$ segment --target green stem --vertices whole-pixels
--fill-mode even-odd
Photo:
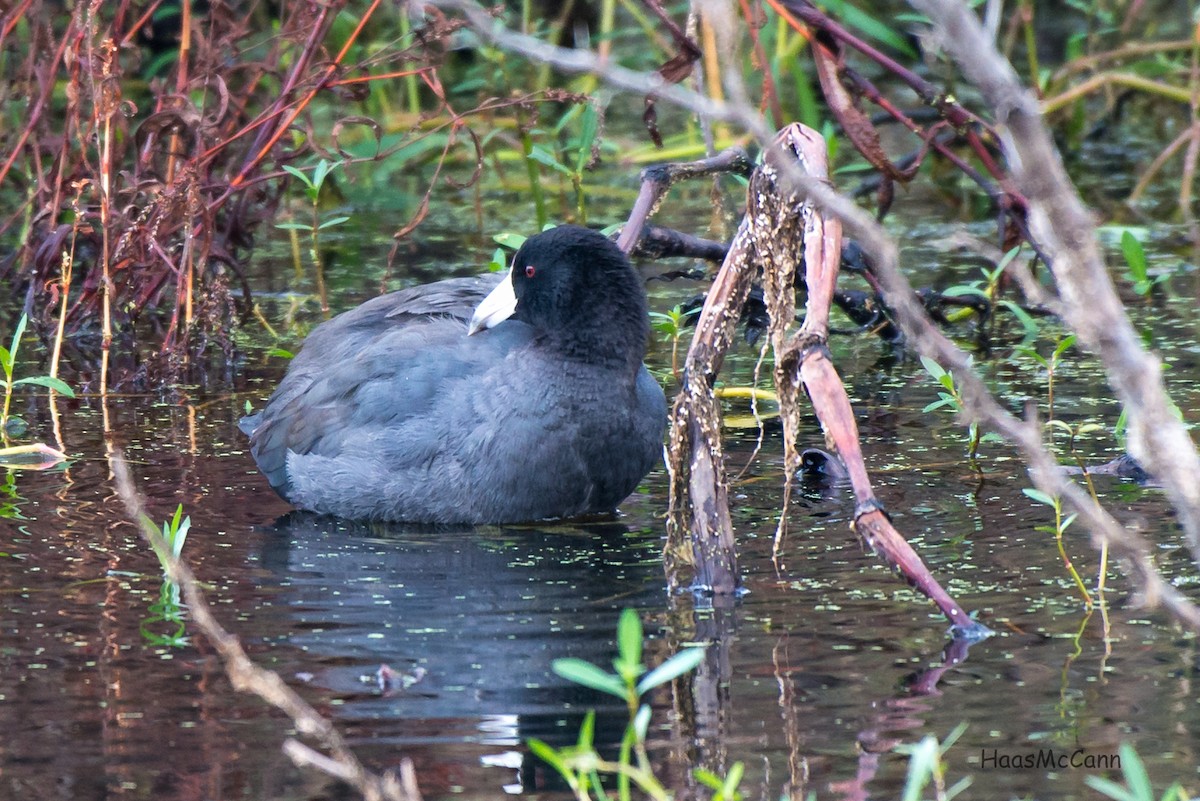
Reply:
[[[521,130],[521,137],[522,147],[525,157],[525,161],[530,183],[530,190],[534,199],[538,230],[544,228],[548,221],[544,195],[541,184],[537,163],[532,159],[533,145],[532,137],[527,130]]]
[[[1056,503],[1055,507],[1056,529],[1056,543],[1061,557],[1068,572],[1084,600],[1088,609],[1092,608],[1093,600],[1083,581],[1066,552],[1063,540],[1061,505]]]

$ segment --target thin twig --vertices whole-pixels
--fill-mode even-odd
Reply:
[[[143,502],[134,485],[123,455],[117,451],[109,458],[118,493],[130,518],[167,566],[168,578],[180,586],[191,620],[217,650],[233,687],[239,691],[252,693],[288,715],[299,732],[315,739],[331,753],[326,757],[289,740],[284,750],[300,766],[309,765],[353,786],[369,801],[420,801],[409,760],[403,760],[400,780],[388,773],[381,777],[367,770],[349,749],[336,727],[308,704],[274,672],[262,668],[253,663],[236,638],[217,622],[195,576],[187,565],[176,557],[144,510]]]

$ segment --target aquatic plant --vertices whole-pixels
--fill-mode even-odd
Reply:
[[[190,643],[185,634],[186,629],[179,585],[171,578],[170,567],[172,563],[179,560],[190,529],[190,516],[184,518],[182,502],[171,518],[161,524],[161,541],[156,539],[149,541],[160,563],[163,575],[157,599],[148,608],[150,615],[142,621],[139,628],[142,637],[153,646],[182,647]],[[165,634],[154,629],[165,622],[169,628]]]
[[[1075,344],[1077,335],[1069,334],[1059,339],[1049,356],[1042,356],[1034,346],[1020,345],[1015,349],[1016,353],[1031,359],[1041,366],[1046,371],[1047,399],[1047,417],[1053,421],[1055,415],[1054,408],[1054,385],[1056,372],[1062,357],[1065,352]]]
[[[1140,240],[1130,230],[1124,230],[1120,242],[1122,253],[1127,267],[1126,276],[1131,282],[1134,292],[1140,296],[1147,297],[1158,286],[1171,277],[1169,273],[1161,273],[1150,277],[1148,270],[1148,264],[1144,248]]]
[[[1177,781],[1171,784],[1161,795],[1156,797],[1144,764],[1135,748],[1129,742],[1121,742],[1118,752],[1124,786],[1104,777],[1090,775],[1085,777],[1085,781],[1091,788],[1116,801],[1188,801],[1193,797],[1184,788],[1181,782]]]
[[[323,314],[328,318],[330,310],[324,275],[324,267],[321,260],[319,236],[320,232],[343,224],[352,218],[344,215],[322,215],[321,206],[323,199],[322,191],[328,178],[342,164],[321,159],[314,167],[311,177],[303,170],[291,165],[283,165],[284,170],[301,182],[311,207],[311,222],[291,221],[276,223],[275,228],[296,232],[306,232],[309,236],[309,256],[315,272],[315,279],[320,306]],[[298,275],[301,271],[300,266],[297,262],[296,269]]]
[[[0,367],[3,371],[4,400],[3,407],[0,411],[0,429],[6,442],[10,435],[20,435],[24,429],[24,423],[17,418],[10,418],[11,406],[15,387],[25,385],[41,386],[51,389],[68,397],[74,397],[74,391],[62,380],[50,375],[42,375],[14,378],[20,344],[27,325],[27,316],[23,313],[17,323],[9,348],[0,345]],[[19,423],[20,431],[12,432],[11,426],[15,423]]]
[[[1084,601],[1086,607],[1090,609],[1095,602],[1081,578],[1072,561],[1066,552],[1063,536],[1066,531],[1077,518],[1077,513],[1064,515],[1061,498],[1047,493],[1035,488],[1022,488],[1025,495],[1035,501],[1050,507],[1054,513],[1054,524],[1050,526],[1037,526],[1035,530],[1050,533],[1054,535],[1059,553],[1066,569]]]
[[[578,658],[556,659],[551,665],[555,673],[573,682],[618,698],[625,702],[629,717],[616,762],[607,760],[597,752],[594,742],[595,714],[592,710],[585,716],[576,745],[556,748],[539,739],[529,739],[528,744],[532,752],[556,770],[566,781],[580,801],[591,798],[593,793],[602,798],[608,797],[601,780],[605,776],[616,777],[618,799],[629,801],[632,783],[655,801],[668,801],[672,796],[652,772],[645,745],[652,709],[642,701],[649,692],[691,671],[704,659],[705,648],[693,647],[681,650],[650,671],[642,662],[643,627],[635,610],[624,609],[619,619],[617,634],[618,652],[612,673]],[[723,798],[732,800],[743,769],[739,762],[723,780],[707,772],[698,780],[723,793]]]
[[[681,304],[677,304],[667,312],[650,311],[652,329],[660,334],[663,340],[671,346],[671,367],[673,375],[677,383],[680,377],[679,354],[679,345],[686,326],[686,315]]]
[[[950,786],[946,787],[946,773],[942,758],[967,729],[967,723],[959,723],[941,743],[934,735],[927,735],[917,743],[898,746],[895,751],[908,756],[909,760],[905,783],[901,796],[902,801],[921,801],[925,789],[931,782],[934,786],[934,798],[938,801],[950,801],[969,787],[973,782],[973,777],[967,776]]]
[[[957,386],[952,373],[930,358],[922,356],[921,363],[926,371],[942,388],[938,391],[939,399],[924,406],[923,412],[927,413],[942,408],[947,408],[959,415],[967,415],[967,407]],[[968,456],[973,465],[976,461],[981,438],[978,422],[972,419],[968,424]]]

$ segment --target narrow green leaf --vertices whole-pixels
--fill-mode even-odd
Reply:
[[[939,756],[937,739],[930,735],[926,735],[910,752],[907,776],[902,795],[903,801],[920,801],[923,790],[936,769]]]
[[[968,723],[962,720],[941,742],[939,748],[940,753],[945,754],[961,737],[968,730]]]
[[[737,796],[737,789],[743,777],[745,768],[744,763],[740,761],[736,761],[730,768],[725,780],[720,791],[723,801],[733,801]]]
[[[323,222],[319,225],[317,230],[321,230],[343,224],[352,218],[348,216],[342,216],[329,219]]]
[[[936,379],[940,380],[942,376],[946,375],[946,372],[939,363],[930,358],[925,356],[921,356],[920,361],[927,372]]]
[[[595,107],[592,103],[587,103],[583,115],[578,149],[576,159],[575,174],[581,175],[591,159],[592,149],[598,130],[598,116]]]
[[[628,607],[622,611],[619,619],[617,635],[619,660],[627,666],[641,666],[643,639],[643,627],[636,611]]]
[[[1036,340],[1039,332],[1037,322],[1027,311],[1017,304],[1009,300],[1003,300],[1000,304],[1016,317],[1021,324],[1024,331],[1023,343],[1028,343]]]
[[[911,58],[916,59],[918,55],[891,22],[873,16],[841,0],[825,0],[824,4],[829,11],[843,20],[847,26],[857,29],[868,37],[883,43]]]
[[[293,222],[285,222],[281,223],[276,223],[275,225],[276,229],[287,230],[312,231],[313,229],[311,225],[305,223]]]
[[[972,785],[974,776],[965,776],[958,781],[946,790],[946,801],[951,801],[960,794]]]
[[[1019,245],[1012,248],[1003,255],[997,266],[997,271],[1002,272],[1012,261],[1018,254],[1020,250],[1020,246]]]
[[[651,708],[647,705],[642,705],[639,709],[632,723],[633,729],[638,742],[644,743],[646,739],[651,718]]]
[[[23,384],[40,386],[51,389],[73,399],[75,394],[72,388],[60,379],[49,376],[37,376],[18,379],[12,382],[14,386]]]
[[[1135,797],[1149,801],[1154,801],[1153,789],[1145,767],[1135,748],[1129,742],[1122,742],[1119,751],[1123,776],[1129,789]]]
[[[555,659],[551,666],[555,673],[564,678],[587,687],[624,699],[626,695],[625,687],[618,677],[605,671],[593,664],[577,658]]]
[[[527,158],[542,164],[567,176],[572,176],[571,170],[559,162],[555,156],[549,152],[541,145],[534,145]]]
[[[11,379],[13,364],[13,357],[8,349],[0,345],[0,366],[4,371],[6,378]]]
[[[315,188],[312,179],[303,171],[291,165],[284,165],[282,169],[290,174],[305,184],[305,186],[311,189]]]
[[[1061,340],[1053,352],[1053,357],[1056,358],[1060,356],[1076,342],[1077,336],[1074,334],[1070,334]]]
[[[692,670],[703,661],[706,651],[706,647],[692,647],[678,652],[643,677],[636,687],[639,696],[650,690],[674,679]]]
[[[11,357],[14,361],[19,350],[19,345],[27,324],[27,315],[23,313],[19,319],[15,329],[10,350]]]
[[[336,163],[332,163],[325,159],[321,159],[315,167],[312,184],[319,189],[323,184],[326,178],[332,170],[338,166]]]
[[[1103,777],[1089,775],[1084,777],[1085,783],[1102,794],[1116,801],[1143,801],[1123,786]]]
[[[573,773],[558,751],[543,741],[535,738],[529,738],[527,743],[532,753],[555,769],[561,775],[570,782],[573,780]]]
[[[720,791],[723,785],[722,780],[713,772],[703,768],[697,768],[693,770],[693,776],[703,785],[715,791]]]
[[[289,359],[294,358],[294,353],[283,348],[276,347],[268,351],[268,356]]]
[[[593,749],[594,745],[595,715],[595,710],[589,710],[584,719],[581,725],[579,735],[577,740],[577,744],[580,749],[587,750]]]
[[[1022,491],[1026,496],[1040,503],[1053,507],[1057,506],[1056,500],[1048,494],[1036,488],[1023,488]]]
[[[986,299],[990,298],[986,292],[978,287],[965,285],[954,285],[946,289],[942,294],[947,297],[962,297],[969,296],[980,297]]]
[[[925,406],[922,413],[927,413],[942,407],[954,405],[954,399],[943,396],[942,400],[935,401]]]

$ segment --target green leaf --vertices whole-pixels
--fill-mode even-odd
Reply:
[[[1084,777],[1085,783],[1102,794],[1117,801],[1144,801],[1124,787],[1106,778],[1088,775]]]
[[[308,189],[315,189],[312,179],[303,171],[291,165],[284,165],[282,169],[302,182]]]
[[[638,742],[644,743],[646,739],[651,718],[651,708],[647,705],[642,705],[639,709],[634,719],[631,724]]]
[[[968,730],[968,723],[962,720],[941,742],[939,748],[940,753],[945,754],[961,737]]]
[[[953,285],[941,293],[947,297],[955,297],[974,296],[989,299],[988,294],[983,290],[975,286],[961,285]]]
[[[560,676],[578,684],[624,699],[626,698],[626,690],[624,685],[618,677],[605,671],[593,664],[577,658],[563,658],[554,660],[552,664],[553,671]]]
[[[736,761],[731,767],[721,788],[719,796],[722,801],[732,801],[739,797],[737,789],[744,775],[744,763],[740,761]]]
[[[1055,498],[1044,492],[1035,488],[1023,488],[1022,491],[1026,496],[1040,503],[1056,508],[1058,504]]]
[[[1053,353],[1053,358],[1057,359],[1061,355],[1076,342],[1077,336],[1074,334],[1070,334],[1059,342]]]
[[[63,381],[55,377],[47,376],[37,376],[18,379],[12,382],[14,386],[23,384],[40,386],[51,389],[73,399],[75,394],[72,388]]]
[[[1024,309],[1017,304],[1009,300],[1003,300],[999,303],[1016,317],[1021,324],[1024,330],[1024,335],[1023,342],[1028,343],[1036,340],[1038,336],[1038,327],[1037,323],[1031,315]]]
[[[934,774],[937,768],[939,757],[938,743],[935,737],[928,735],[913,747],[909,757],[909,763],[906,781],[903,790],[902,797],[903,801],[920,801],[923,789]]]
[[[577,741],[577,745],[580,749],[587,750],[593,749],[594,745],[595,715],[595,710],[589,710],[582,723]]]
[[[501,246],[507,248],[514,250],[518,250],[524,243],[527,238],[523,235],[510,232],[503,232],[493,236],[494,241]]]
[[[527,743],[532,753],[555,769],[561,775],[570,782],[574,783],[574,773],[558,751],[543,741],[535,738],[529,738]]]
[[[591,159],[592,148],[598,131],[598,116],[595,107],[592,103],[587,103],[583,115],[576,161],[575,173],[580,176]]]
[[[641,667],[643,635],[643,628],[636,611],[630,608],[626,608],[622,612],[618,622],[617,639],[619,661],[630,667]]]
[[[323,184],[328,175],[335,169],[341,165],[340,162],[331,162],[325,159],[323,159],[318,162],[314,171],[313,184],[318,190]]]
[[[0,366],[4,371],[6,378],[11,379],[13,364],[13,357],[8,349],[0,345]]]
[[[955,399],[947,397],[943,394],[942,399],[926,405],[921,412],[926,413],[947,406],[954,406],[956,402]]]
[[[10,350],[10,355],[14,362],[19,349],[19,345],[27,324],[27,315],[23,313],[19,319],[15,329]]]
[[[998,271],[1003,271],[1013,260],[1018,254],[1020,250],[1020,246],[1019,245],[1012,248],[1007,252],[1003,256],[997,265]]]
[[[1121,248],[1130,273],[1138,281],[1147,281],[1147,263],[1144,249],[1139,239],[1130,230],[1125,230],[1121,237]]]
[[[323,222],[318,226],[317,230],[321,230],[342,224],[351,219],[349,216],[342,216],[329,219]]]
[[[721,790],[723,785],[722,779],[713,772],[703,768],[695,768],[692,775],[703,785],[715,791]]]
[[[946,375],[946,370],[938,363],[932,359],[926,356],[921,356],[920,360],[924,368],[931,376],[940,381],[941,377]]]
[[[268,356],[290,359],[294,358],[294,353],[286,349],[276,347],[268,351]]]
[[[1121,760],[1122,772],[1129,789],[1137,798],[1149,801],[1155,801],[1152,787],[1144,765],[1137,752],[1129,742],[1124,742],[1120,744],[1119,753]]]
[[[849,27],[857,29],[870,38],[888,45],[912,59],[919,57],[912,47],[896,29],[891,22],[877,18],[841,0],[825,0],[822,4],[833,14],[841,18]]]
[[[276,223],[275,226],[278,229],[287,230],[312,231],[313,229],[311,225],[305,223],[293,222],[285,222],[281,223]]]
[[[692,647],[679,652],[674,655],[644,676],[638,684],[637,689],[639,696],[652,689],[670,681],[692,670],[703,661],[706,651],[706,647]]]
[[[569,177],[573,175],[571,170],[559,162],[555,156],[548,152],[542,145],[534,145],[527,158],[542,164],[563,174]]]

